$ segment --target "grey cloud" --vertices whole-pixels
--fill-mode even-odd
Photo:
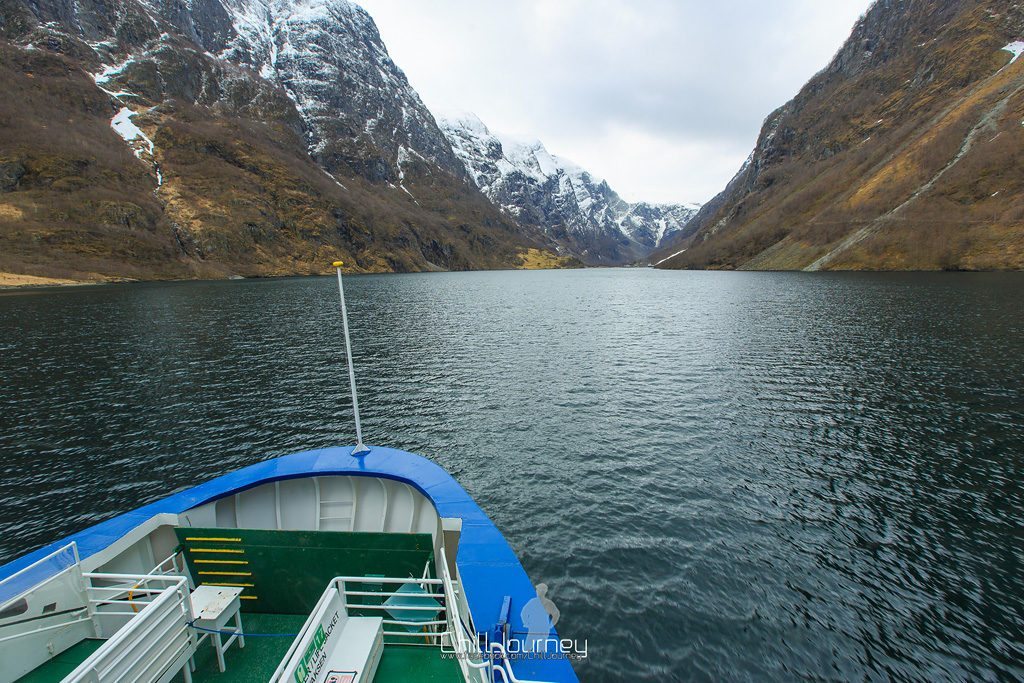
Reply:
[[[717,0],[526,0],[490,2],[475,0],[364,0],[360,3],[373,15],[392,54],[429,106],[474,111],[494,130],[541,139],[552,152],[580,162],[630,198],[660,200],[706,200],[728,181],[750,150],[764,116],[793,96],[805,81],[828,62],[848,34],[857,16],[867,9],[868,0]],[[648,143],[631,147],[612,137],[625,131]],[[666,154],[656,154],[651,139],[665,140]]]

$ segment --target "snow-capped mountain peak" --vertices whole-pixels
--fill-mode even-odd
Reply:
[[[540,140],[525,141],[492,132],[479,118],[469,113],[461,112],[440,118],[439,125],[475,183],[491,200],[522,222],[537,226],[592,264],[616,264],[632,262],[645,256],[660,245],[666,236],[680,230],[699,209],[698,205],[672,205],[625,202],[605,181],[567,159],[551,154]]]

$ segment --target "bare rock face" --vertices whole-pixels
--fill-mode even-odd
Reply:
[[[371,180],[400,183],[411,160],[419,157],[457,177],[465,173],[431,115],[402,72],[390,58],[371,17],[363,9],[345,0],[200,0],[190,3],[155,0],[124,0],[118,5],[95,1],[42,0],[29,6],[40,23],[54,22],[58,28],[90,45],[106,71],[103,82],[113,86],[143,80],[143,88],[151,99],[179,97],[205,104],[232,104],[232,80],[261,80],[253,89],[275,89],[286,96],[300,116],[311,155],[330,172],[346,168]],[[146,83],[146,70],[161,72]],[[245,67],[246,75],[230,67]]]
[[[754,151],[727,187],[651,258],[670,268],[819,269],[1024,269],[1024,167],[1018,150],[1024,149],[1024,60],[1016,58],[1024,40],[1024,6],[998,1],[878,0],[853,28],[852,34],[830,63],[791,100],[766,118]]]
[[[224,54],[228,60],[250,66],[267,80],[280,86],[291,98],[307,126],[306,134],[313,157],[331,172],[344,166],[372,180],[401,184],[413,159],[420,159],[455,176],[463,176],[463,170],[433,118],[400,69],[391,60],[371,17],[361,8],[345,0],[313,0],[301,1],[224,0],[233,22],[236,37],[230,40]]]
[[[15,190],[18,186],[20,180],[25,175],[26,169],[19,161],[12,161],[0,160],[0,192],[9,192]]]
[[[540,141],[524,142],[493,134],[475,115],[464,115],[440,121],[442,129],[473,180],[486,196],[521,223],[538,227],[570,253],[578,254],[583,261],[592,265],[618,265],[641,261],[667,238],[682,230],[700,205],[664,205],[641,202],[632,204],[625,201],[603,180],[565,159],[550,154]]]

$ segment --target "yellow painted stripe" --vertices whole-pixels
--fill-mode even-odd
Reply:
[[[221,549],[199,548],[190,548],[189,551],[193,553],[214,553],[237,554],[243,554],[246,552],[241,549]]]
[[[197,559],[192,561],[196,564],[223,564],[242,565],[246,565],[250,563],[245,560],[224,560],[202,559]]]
[[[254,587],[254,583],[245,583],[223,582],[205,582],[204,580],[203,585],[217,586],[238,587]]]
[[[241,542],[242,538],[232,537],[186,537],[186,542]]]
[[[252,573],[248,572],[231,572],[209,571],[200,571],[199,574],[202,575],[230,576],[252,576]]]
[[[240,595],[239,598],[242,599],[251,600],[255,600],[260,599],[256,596],[252,596]]]

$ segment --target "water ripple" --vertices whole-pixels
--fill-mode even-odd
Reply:
[[[371,441],[426,454],[454,473],[498,523],[536,581],[546,581],[561,611],[561,635],[589,641],[589,658],[577,666],[583,680],[1024,679],[1024,471],[1024,279],[1019,275],[923,275],[688,273],[593,270],[572,272],[474,273],[350,278],[348,286],[366,435]],[[202,480],[273,455],[353,441],[332,279],[328,277],[265,281],[153,284],[0,294],[0,561]]]

